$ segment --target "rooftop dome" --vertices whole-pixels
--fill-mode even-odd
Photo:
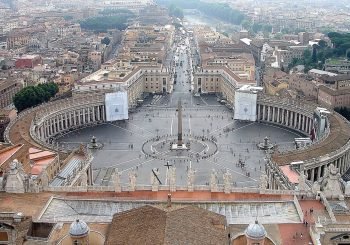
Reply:
[[[72,223],[70,227],[69,234],[74,237],[82,237],[86,236],[89,232],[89,228],[87,224],[83,221],[80,221],[78,218],[76,221]]]
[[[254,224],[250,224],[245,231],[245,235],[249,238],[258,240],[265,238],[266,234],[266,231],[264,227],[260,224],[259,224],[257,220],[256,220]]]

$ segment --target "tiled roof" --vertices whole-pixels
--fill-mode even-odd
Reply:
[[[284,174],[285,175],[286,175],[291,183],[299,183],[299,174],[291,169],[289,164],[284,166],[280,166],[280,168]]]
[[[228,240],[225,217],[194,206],[189,206],[173,210],[162,209],[148,205],[142,207],[121,213],[114,216],[107,235],[106,244],[173,244],[176,240],[176,244],[227,244]]]
[[[67,179],[68,176],[72,174],[74,169],[78,168],[82,161],[83,161],[81,158],[77,157],[73,157],[66,165],[60,173],[54,178],[50,184],[50,186],[61,186],[63,182]]]

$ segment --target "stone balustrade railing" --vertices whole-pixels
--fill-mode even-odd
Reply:
[[[89,186],[56,186],[58,187],[50,186],[45,188],[46,191],[61,192],[96,192],[94,191],[103,192],[115,192],[114,186],[93,186],[87,185]],[[240,188],[241,187],[232,187],[230,190],[231,193],[254,193],[259,194],[282,195],[298,195],[299,193],[298,191],[288,190],[278,190],[264,189],[244,187]],[[152,191],[152,185],[135,185],[135,191]],[[195,185],[193,191],[211,191],[210,186],[204,185]],[[158,191],[170,191],[170,187],[167,185],[158,185]],[[124,185],[120,187],[122,192],[127,192],[131,191],[129,185]],[[176,191],[188,191],[188,186],[176,186]],[[215,192],[224,193],[224,186],[220,184]]]
[[[336,223],[336,219],[331,207],[328,201],[322,192],[319,193],[320,199],[325,206],[326,209],[331,219],[332,224],[333,223]]]

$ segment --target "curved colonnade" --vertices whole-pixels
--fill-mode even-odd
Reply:
[[[342,175],[350,168],[350,124],[347,120],[337,113],[333,112],[327,116],[328,122],[327,127],[323,136],[312,144],[304,148],[292,150],[284,152],[276,152],[272,155],[268,171],[272,171],[268,175],[273,189],[277,189],[284,185],[287,189],[293,186],[279,168],[270,165],[280,166],[289,164],[292,162],[304,161],[303,167],[308,181],[314,182],[324,176],[327,167],[332,164],[337,167]],[[299,132],[309,136],[313,127],[313,113],[318,105],[308,102],[298,101],[290,99],[283,99],[275,97],[265,96],[259,96],[257,104],[257,121],[265,122],[280,125]]]
[[[47,148],[57,150],[57,147],[51,142],[54,137],[60,134],[79,128],[105,122],[105,115],[104,94],[95,94],[93,95],[85,95],[81,97],[75,97],[46,104],[34,110],[35,116],[30,125],[30,136],[37,143]],[[328,116],[329,123],[323,138],[312,144],[304,148],[281,153],[279,152],[274,153],[271,159],[272,164],[277,165],[287,165],[294,161],[304,161],[304,169],[308,180],[315,181],[322,177],[325,173],[327,167],[332,163],[340,169],[340,173],[344,174],[349,167],[350,161],[350,124],[342,117],[338,113],[333,113]],[[317,106],[316,104],[307,103],[290,99],[283,99],[259,94],[257,104],[257,121],[275,124],[309,135],[313,126],[313,113]],[[274,183],[271,189],[277,189],[285,185],[285,189],[289,189],[292,185],[279,169],[275,168],[274,173],[269,173],[271,179],[270,183]],[[12,122],[6,130],[8,134],[11,129]],[[31,113],[26,112],[20,117],[22,118]],[[11,142],[7,134],[7,141]]]
[[[68,131],[95,124],[105,122],[106,114],[105,116],[104,94],[95,94],[93,95],[87,95],[80,97],[76,97],[51,103],[41,110],[37,112],[30,128],[31,137],[36,141],[45,146],[51,148],[56,148],[51,144],[51,139],[58,135]]]

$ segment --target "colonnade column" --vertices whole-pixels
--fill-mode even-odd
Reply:
[[[321,176],[321,167],[320,165],[317,169],[317,180],[319,180]]]
[[[342,174],[344,174],[347,170],[347,164],[349,160],[349,153],[346,153],[345,158],[344,156],[344,160],[342,166]]]
[[[280,108],[277,107],[277,118],[276,122],[279,123],[280,123]]]
[[[102,120],[105,120],[105,112],[103,104],[101,107]]]
[[[73,125],[76,126],[77,125],[76,112],[74,109],[73,114]]]
[[[263,106],[263,115],[262,120],[264,121],[265,120],[265,116],[266,112],[265,113],[266,109],[264,104]]]
[[[305,120],[304,115],[302,115],[302,119],[301,122],[302,120],[302,125],[301,130],[304,131],[305,131]]]
[[[82,109],[82,113],[83,117],[82,115],[83,120],[82,124],[84,125],[86,122],[86,109],[84,108]]]

